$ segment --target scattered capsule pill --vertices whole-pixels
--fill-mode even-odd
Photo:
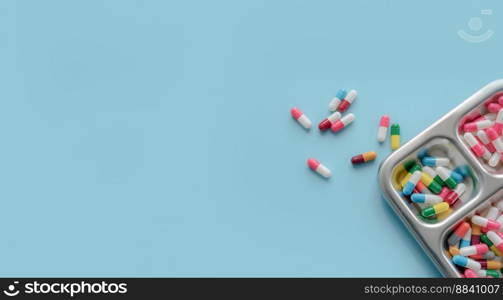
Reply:
[[[501,262],[493,260],[479,260],[476,262],[480,263],[482,269],[494,270],[498,270],[501,269],[502,265]]]
[[[416,203],[425,203],[423,204],[431,205],[442,202],[443,200],[440,196],[431,194],[429,194],[415,193],[411,195],[411,201],[412,201]]]
[[[489,128],[493,126],[494,125],[494,121],[488,120],[480,120],[482,121],[478,121],[467,123],[465,124],[463,128],[465,132],[474,132],[478,130]]]
[[[435,194],[439,194],[441,192],[442,188],[442,186],[437,182],[433,180],[433,178],[426,173],[424,172],[422,172],[421,178],[421,182],[430,190]]]
[[[478,278],[478,276],[476,272],[470,269],[466,269],[464,272],[464,277],[467,278]]]
[[[432,177],[434,181],[436,181],[439,185],[444,186],[445,184],[445,183],[440,177],[435,170],[428,166],[424,166],[426,167],[423,167],[423,171],[427,173],[430,177]]]
[[[452,258],[453,263],[459,266],[471,269],[477,271],[481,269],[481,267],[480,263],[476,261],[466,257],[459,255],[457,255]]]
[[[424,208],[421,212],[421,215],[426,218],[434,216],[449,210],[449,206],[448,203],[444,202],[440,202],[442,203],[435,204],[435,205]]]
[[[352,157],[351,160],[352,164],[360,164],[375,160],[376,156],[377,158],[377,153],[373,151],[369,151],[362,154],[357,155]]]
[[[482,228],[478,225],[472,223],[472,232],[471,243],[472,245],[480,243],[481,229]]]
[[[324,131],[330,129],[333,123],[334,123],[340,119],[341,119],[341,114],[338,112],[334,112],[328,117],[321,122],[320,122],[318,126],[320,131]]]
[[[422,164],[425,166],[433,167],[442,166],[446,166],[450,164],[450,160],[447,158],[443,158],[433,157],[427,156],[429,157],[424,157],[422,160]]]
[[[488,137],[485,131],[484,130],[480,130],[478,131],[477,132],[477,136],[482,143],[488,150],[488,151],[492,153],[496,151],[496,150],[491,142]]]
[[[486,133],[489,139],[497,152],[503,152],[503,142],[500,138],[500,134],[497,132],[495,128],[488,128],[487,130],[486,128]]]
[[[377,138],[378,142],[384,142],[386,138],[390,120],[389,116],[385,115],[382,115],[380,119],[379,126],[377,134]]]
[[[494,124],[494,128],[497,132],[498,134],[502,134],[503,126],[503,109],[500,109],[496,116]]]
[[[498,113],[501,108],[501,105],[500,105],[496,103],[490,103],[487,107],[488,111],[492,113]]]
[[[491,220],[483,217],[482,216],[474,215],[471,219],[472,223],[473,223],[482,227],[484,227],[490,230],[499,230],[501,225],[497,222],[495,220]]]
[[[294,119],[306,129],[307,129],[311,128],[312,124],[312,123],[309,118],[305,115],[304,115],[302,111],[295,107],[291,109],[291,114]]]
[[[465,247],[469,247],[471,242],[471,231],[472,233],[471,227],[470,227],[463,237],[459,243],[459,245],[460,249]]]
[[[450,236],[449,235],[448,242],[447,240],[449,246],[457,245],[464,236],[468,231],[470,228],[470,224],[467,222],[462,222]]]
[[[483,254],[489,251],[489,249],[487,245],[485,244],[479,244],[477,245],[476,245],[465,247],[460,248],[460,255],[465,256],[477,255],[478,254]]]
[[[486,234],[489,239],[499,251],[503,251],[503,240],[497,233],[493,231],[490,231]]]
[[[341,112],[345,112],[354,101],[355,100],[357,96],[357,92],[354,90],[350,90],[341,102],[339,106],[338,105],[338,110]]]
[[[478,277],[486,278],[487,277],[498,278],[500,277],[498,272],[494,270],[478,270],[476,273]]]
[[[309,158],[307,162],[308,166],[314,171],[326,178],[328,178],[330,177],[332,173],[331,172],[327,167],[323,165],[317,160],[313,158]]]
[[[412,194],[413,191],[417,183],[421,179],[422,173],[421,171],[415,171],[410,178],[403,188],[402,190],[403,194],[407,196]]]
[[[472,133],[468,132],[463,135],[463,136],[465,140],[468,144],[470,148],[474,153],[477,157],[482,157],[484,154],[484,149],[486,150],[480,142],[474,137]]]
[[[451,191],[446,197],[444,201],[448,203],[448,204],[452,206],[466,190],[466,185],[462,183],[459,183],[454,190]]]
[[[355,120],[355,118],[354,114],[350,113],[340,118],[342,119],[338,120],[334,123],[333,124],[331,128],[333,132],[337,132],[341,130],[350,124]]]
[[[398,149],[400,146],[400,128],[399,124],[395,124],[391,125],[391,149],[394,150]]]
[[[457,181],[452,178],[451,175],[451,171],[444,167],[437,167],[435,170],[436,172],[442,180],[448,187],[452,189],[456,188],[457,184]]]
[[[329,109],[331,112],[335,112],[339,106],[343,98],[344,99],[346,97],[347,91],[344,89],[339,89],[336,93],[335,97],[330,101],[329,105]]]

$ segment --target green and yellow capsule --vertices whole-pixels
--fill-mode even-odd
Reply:
[[[436,171],[431,168],[432,167],[425,166],[423,169],[423,171],[427,173],[430,177],[432,177],[434,181],[435,181],[442,186],[446,185],[445,184],[444,182],[436,172]]]
[[[407,172],[407,173],[401,181],[400,183],[402,187],[404,186],[406,182],[410,179],[411,175],[416,171],[421,171],[422,169],[420,165],[414,160],[412,160],[405,162],[402,166]]]
[[[449,208],[449,204],[445,202],[440,202],[442,203],[435,204],[435,205],[424,208],[421,212],[421,215],[426,218],[432,216],[440,214],[448,210]]]
[[[427,188],[435,194],[439,194],[441,192],[442,188],[442,187],[438,182],[434,181],[432,177],[427,174],[426,172],[422,172],[421,181]]]
[[[400,146],[400,128],[399,124],[392,124],[391,127],[391,149],[394,150],[398,149]]]

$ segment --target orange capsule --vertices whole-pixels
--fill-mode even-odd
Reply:
[[[377,156],[376,152],[372,151],[370,151],[359,155],[353,156],[351,159],[352,164],[358,164],[365,163],[371,161],[373,161]]]

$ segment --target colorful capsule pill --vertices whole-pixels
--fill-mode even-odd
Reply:
[[[478,121],[467,123],[463,126],[464,131],[467,132],[474,132],[478,130],[489,128],[493,126],[494,124],[494,122],[490,120],[480,120],[482,121]]]
[[[460,224],[457,227],[454,231],[449,237],[447,242],[449,246],[457,245],[464,236],[469,229],[470,229],[470,225],[469,223],[464,221]]]
[[[377,153],[373,151],[369,151],[359,155],[353,156],[351,159],[352,164],[358,164],[365,163],[371,161],[372,161],[377,157]]]
[[[486,234],[489,239],[500,252],[503,252],[503,241],[502,237],[495,232],[494,231],[490,231]]]
[[[333,132],[337,132],[341,130],[350,124],[355,120],[355,115],[351,113],[344,116],[339,120],[338,120],[334,123],[333,124],[331,128]]]
[[[465,234],[461,240],[459,244],[459,247],[462,248],[470,246],[471,240],[471,228],[469,228],[467,232]]]
[[[413,191],[417,183],[421,178],[422,171],[415,171],[405,185],[402,190],[403,194],[407,196],[412,194]]]
[[[424,208],[421,212],[421,215],[426,218],[437,215],[448,210],[449,210],[449,206],[447,203],[443,202],[436,204],[435,205]]]
[[[422,159],[422,164],[425,166],[434,167],[441,166],[445,166],[449,165],[450,161],[448,158],[444,158],[434,157],[427,156]]]
[[[454,246],[450,246],[448,251],[450,255],[455,256],[455,255],[459,255],[459,251],[460,251],[459,247],[456,245],[452,245]]]
[[[457,184],[457,181],[452,178],[451,175],[451,171],[444,167],[436,167],[435,171],[446,185],[450,188],[452,189],[456,188]]]
[[[347,93],[345,89],[339,89],[336,93],[335,97],[330,101],[329,105],[329,109],[331,112],[335,112],[339,106],[342,100],[343,99],[345,98]]]
[[[500,277],[498,271],[494,270],[486,270],[482,269],[484,270],[478,270],[476,273],[476,275],[480,278],[498,278]]]
[[[424,172],[422,172],[421,178],[421,182],[431,191],[435,194],[439,194],[441,192],[442,188],[442,186],[437,183],[437,182],[433,180],[433,178],[426,173]]]
[[[341,118],[341,114],[339,112],[335,112],[321,122],[319,123],[318,127],[320,131],[324,131],[330,129],[333,123],[334,123]]]
[[[472,133],[468,132],[463,135],[463,136],[465,140],[468,144],[470,148],[477,157],[482,157],[485,155],[485,151],[489,152],[488,151],[475,137]]]
[[[481,264],[478,262],[469,258],[459,255],[457,255],[452,258],[453,263],[459,266],[471,269],[477,271],[481,269]]]
[[[474,215],[471,219],[472,223],[480,226],[489,230],[499,230],[501,225],[497,221],[488,219],[484,217],[478,215]]]
[[[354,101],[355,100],[357,96],[357,92],[354,90],[350,90],[341,102],[339,106],[338,105],[338,110],[341,112],[345,112]]]
[[[395,124],[391,125],[391,149],[394,150],[398,149],[400,146],[400,128],[399,124]]]
[[[305,115],[303,113],[301,110],[295,107],[291,109],[291,114],[294,119],[306,129],[307,129],[311,128],[312,124],[312,123],[309,118]]]
[[[500,105],[496,103],[489,103],[487,106],[488,111],[492,113],[498,113],[501,108],[502,108],[501,105]]]
[[[493,220],[496,220],[499,215],[499,210],[498,208],[494,206],[490,206],[487,210],[484,216],[485,218]]]
[[[500,200],[498,201],[493,205],[501,212],[503,212],[503,200]]]
[[[323,165],[317,160],[313,158],[309,158],[307,162],[307,163],[309,167],[310,168],[317,173],[326,178],[328,178],[330,177],[332,173],[331,172],[327,167]]]
[[[501,257],[503,255],[501,251],[497,248],[496,247],[488,237],[486,234],[482,234],[481,236],[480,234],[480,241],[488,246],[490,250],[496,254],[497,255]]]
[[[452,206],[466,190],[466,185],[462,183],[459,183],[454,190],[451,191],[446,197],[444,201],[448,203],[448,204]]]
[[[502,134],[503,126],[503,109],[500,109],[496,116],[494,124],[494,128],[498,134]]]
[[[498,270],[501,269],[502,265],[501,262],[493,260],[479,260],[476,262],[480,263],[482,269],[494,270]]]
[[[471,243],[472,245],[480,243],[481,229],[482,228],[478,225],[472,223],[471,227],[472,229]]]
[[[439,203],[443,201],[443,200],[440,196],[431,194],[414,193],[414,194],[411,195],[411,201],[415,202],[416,203],[423,203],[429,205],[431,205]],[[419,181],[418,185],[420,183]]]
[[[503,142],[500,137],[500,135],[495,128],[487,128],[486,131],[487,136],[491,142],[497,152],[503,152]]]
[[[470,170],[468,166],[467,165],[463,165],[455,168],[454,171],[455,172],[459,174],[463,177],[463,179],[469,176],[470,174]]]
[[[465,269],[464,273],[463,273],[465,278],[478,278],[478,276],[476,272],[470,269]]]
[[[438,195],[445,201],[445,200],[449,194],[450,194],[452,190],[447,187],[442,187],[442,189]]]
[[[480,244],[476,245],[470,246],[460,248],[460,255],[465,256],[469,256],[474,255],[483,254],[489,251],[489,249],[487,245],[485,244]]]
[[[435,170],[428,166],[424,166],[426,167],[423,167],[423,171],[427,173],[430,177],[432,177],[434,181],[436,181],[439,185],[444,186],[445,184],[445,183],[440,177]]]
[[[428,148],[423,148],[419,150],[417,156],[419,160],[421,160],[425,157],[432,156],[429,153]]]
[[[482,143],[488,150],[489,152],[493,153],[496,151],[493,145],[489,139],[486,132],[484,130],[481,130],[477,131],[477,136]]]
[[[382,142],[381,143],[385,141],[389,125],[390,121],[390,120],[389,116],[385,115],[382,115],[380,119],[379,126],[377,134],[377,138],[378,142]]]
[[[425,194],[429,194],[431,193],[425,185],[420,181],[416,184],[415,190],[416,189],[418,193]]]
[[[495,253],[489,250],[483,254],[470,255],[470,258],[477,260],[496,260],[498,259],[495,254]],[[486,245],[487,247],[487,244],[483,244]]]

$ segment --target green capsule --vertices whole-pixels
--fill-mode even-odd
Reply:
[[[489,239],[486,234],[482,234],[480,237],[480,241],[486,244],[489,248],[493,246],[494,245]]]
[[[494,270],[486,270],[486,275],[489,276],[493,277],[494,278],[499,278],[499,274],[498,271]]]
[[[445,182],[437,175],[432,179],[440,185],[443,186],[445,186]]]

